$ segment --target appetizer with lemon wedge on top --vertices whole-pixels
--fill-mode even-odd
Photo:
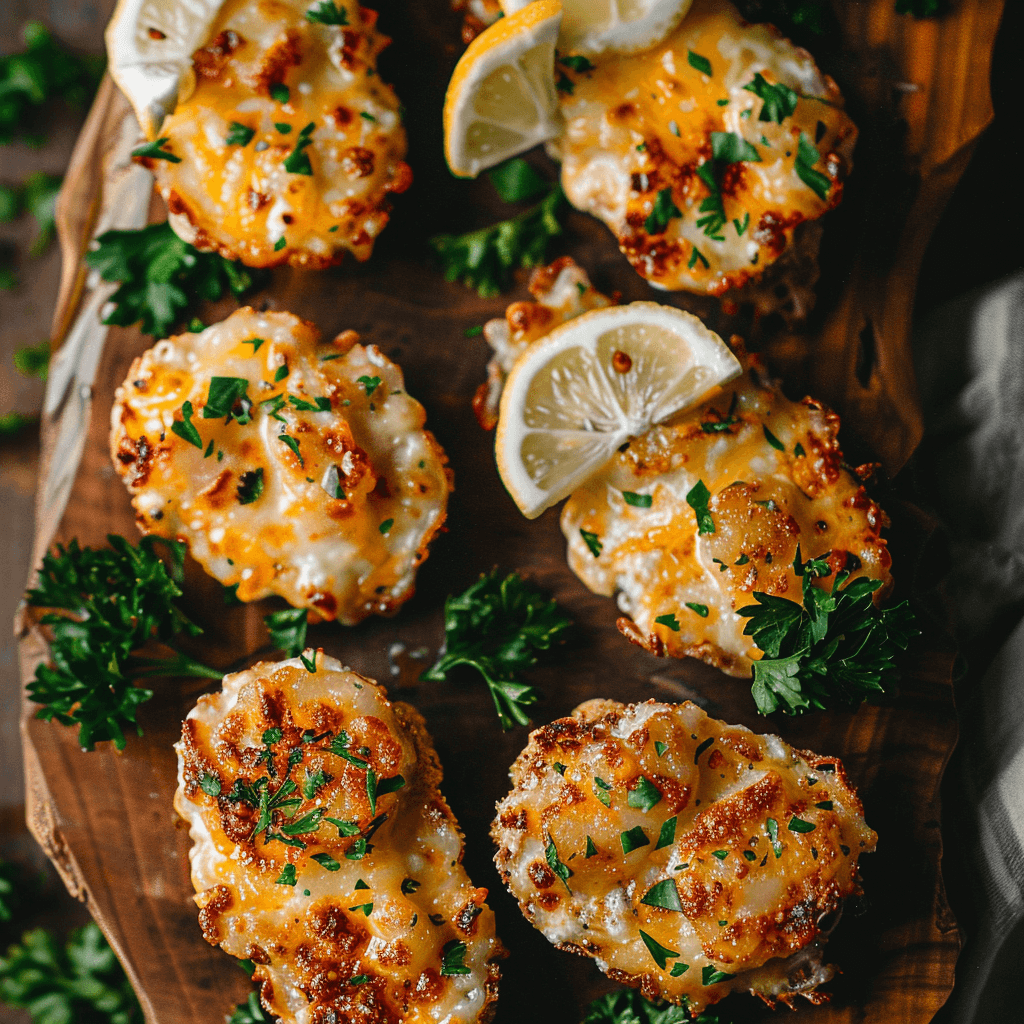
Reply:
[[[324,345],[314,327],[290,314],[242,309],[207,330],[163,340],[136,359],[112,407],[111,451],[115,467],[131,493],[138,525],[144,534],[186,541],[193,558],[245,603],[275,594],[326,619],[353,625],[371,614],[391,614],[413,594],[417,567],[427,557],[429,541],[444,524],[452,478],[444,451],[426,428],[423,406],[406,392],[401,370],[374,345],[363,346],[353,330]]]
[[[339,262],[347,252],[364,262],[389,219],[390,195],[406,191],[412,180],[399,100],[377,73],[377,57],[390,41],[376,30],[377,13],[350,0],[202,0],[188,4],[183,0],[121,0],[106,33],[111,74],[132,104],[149,142],[134,153],[155,175],[175,232],[188,243],[256,268],[286,264],[317,269]]]
[[[452,75],[444,111],[446,156],[454,174],[469,177],[543,141],[561,165],[561,186],[572,205],[605,221],[634,268],[655,287],[713,295],[800,321],[813,307],[821,217],[840,202],[857,134],[835,82],[819,71],[810,55],[768,25],[748,25],[727,0],[678,0],[620,7],[577,0],[563,7],[557,0],[505,0],[505,15],[473,40]]]
[[[506,319],[488,324],[484,334],[497,350],[477,409],[500,396],[495,453],[502,482],[528,519],[568,497],[560,516],[571,568],[590,590],[619,600],[618,628],[629,640],[658,656],[696,657],[733,675],[754,678],[753,692],[760,710],[798,712],[832,703],[853,704],[883,690],[895,652],[906,647],[911,623],[906,603],[882,610],[879,603],[892,590],[891,560],[882,531],[889,521],[862,484],[874,467],[851,470],[842,459],[838,416],[814,399],[788,400],[735,338],[741,360],[691,313],[645,301],[617,307],[593,289],[585,273],[569,260],[535,273],[532,289],[537,301],[510,305]]]

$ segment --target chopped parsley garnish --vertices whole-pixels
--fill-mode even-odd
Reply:
[[[744,86],[744,90],[752,92],[763,101],[758,120],[764,122],[780,123],[795,112],[799,97],[795,91],[781,83],[769,83],[761,73],[757,72],[751,82]]]
[[[213,797],[218,797],[221,792],[221,781],[214,775],[204,772],[201,777],[199,785],[202,791]]]
[[[355,986],[366,984],[370,981],[370,976],[366,974],[354,975],[349,980],[349,984]]]
[[[294,395],[288,395],[287,400],[297,411],[325,412],[331,409],[330,399],[325,396],[318,396],[312,402]]]
[[[657,907],[671,911],[682,912],[682,907],[675,880],[670,877],[652,886],[641,900],[642,904]]]
[[[308,618],[306,608],[287,608],[264,616],[263,620],[269,632],[272,645],[277,649],[286,653],[288,657],[296,657],[305,650]]]
[[[277,102],[284,104],[288,103],[290,96],[290,90],[284,83],[272,83],[269,87],[268,91],[271,98]]]
[[[681,628],[678,620],[674,612],[655,617],[655,623],[663,625],[673,631],[678,632]]]
[[[281,826],[281,831],[284,835],[291,836],[307,834],[318,830],[324,815],[324,808],[317,808],[293,821]]]
[[[282,236],[274,243],[273,250],[276,252],[283,250],[286,247],[287,243],[286,237]]]
[[[645,812],[651,810],[661,799],[661,791],[645,776],[641,775],[635,787],[627,792],[627,806],[640,809]]]
[[[764,436],[767,442],[775,449],[781,452],[785,452],[785,446],[772,432],[766,425],[762,426]]]
[[[296,866],[291,863],[286,863],[283,868],[280,875],[276,880],[276,884],[288,885],[294,887],[297,881]]]
[[[86,263],[107,282],[118,282],[120,286],[109,299],[112,308],[103,323],[127,327],[140,322],[143,333],[165,338],[174,325],[187,319],[187,311],[198,301],[217,301],[229,291],[237,298],[266,279],[267,275],[215,254],[201,252],[179,238],[166,222],[135,230],[111,230],[99,236],[96,248],[86,254]]]
[[[589,1004],[581,1024],[691,1024],[690,1014],[686,1006],[670,1004],[660,1000],[656,1002],[645,1000],[636,989],[619,988],[600,997]],[[707,1011],[691,1022],[693,1024],[726,1024],[712,1011]],[[688,964],[675,963],[670,973],[674,977],[678,977],[688,969]]]
[[[674,843],[677,824],[677,816],[674,815],[663,823],[660,831],[658,840],[655,846],[655,850],[661,849],[669,846]]]
[[[702,968],[702,985],[708,986],[731,979],[733,975],[721,971],[709,964]]]
[[[742,221],[735,219],[733,220],[733,224],[738,236],[742,237],[745,232],[746,231],[750,221],[750,216],[749,211],[746,212]]]
[[[255,130],[250,128],[233,120],[229,126],[229,130],[225,138],[225,145],[245,147],[251,141],[255,134]]]
[[[815,806],[817,808],[830,811],[833,810],[833,803],[830,799],[816,803]]]
[[[703,265],[705,269],[709,268],[709,262],[707,259],[696,246],[693,246],[690,258],[687,264],[688,268],[692,269],[699,260]]]
[[[797,157],[795,163],[795,170],[799,178],[822,200],[827,199],[831,186],[831,180],[824,174],[816,170],[814,166],[820,158],[819,151],[806,133],[801,132],[798,147]]]
[[[239,424],[245,425],[251,421],[252,403],[247,394],[249,381],[245,378],[214,376],[210,381],[207,400],[202,413],[204,419],[234,418]]]
[[[514,573],[502,578],[494,571],[484,575],[461,594],[449,596],[445,603],[445,643],[442,656],[420,677],[425,680],[444,681],[453,668],[463,665],[476,669],[487,683],[502,729],[511,729],[515,723],[526,725],[529,721],[528,711],[540,696],[535,688],[520,681],[520,672],[536,665],[538,652],[548,650],[560,639],[570,623],[555,601],[544,596]]]
[[[317,792],[331,780],[331,776],[319,769],[311,774],[307,771],[301,784],[301,789],[303,796],[306,800],[311,800],[315,798]]]
[[[687,504],[693,509],[697,519],[698,531],[699,535],[711,534],[715,532],[715,525],[708,504],[710,497],[710,493],[702,481],[698,480],[686,495]]]
[[[394,519],[392,518],[386,520],[379,525],[378,529],[381,534],[385,536],[388,535],[394,524]]]
[[[470,968],[465,966],[464,961],[467,951],[466,943],[456,940],[451,940],[442,947],[442,962],[440,972],[441,976],[465,975],[471,973]]]
[[[308,155],[304,151],[312,142],[311,135],[315,128],[315,123],[310,122],[299,132],[293,149],[283,163],[284,169],[290,173],[311,176],[313,172]]]
[[[622,496],[627,505],[638,508],[651,508],[654,500],[651,494],[641,494],[629,491],[623,491]]]
[[[240,475],[236,493],[240,504],[249,504],[254,502],[262,495],[264,488],[264,480],[263,467],[244,472]]]
[[[666,231],[671,219],[681,217],[682,213],[673,201],[672,187],[667,187],[658,191],[651,210],[644,223],[645,231],[649,234],[660,234]]]
[[[742,162],[761,162],[761,159],[755,147],[738,134],[726,132],[711,132],[713,158],[726,164]]]
[[[691,602],[685,602],[685,606],[699,616],[704,618],[708,618],[709,610],[707,606],[699,603]]]
[[[910,639],[918,633],[907,601],[888,608],[877,608],[872,597],[883,583],[864,577],[849,581],[849,571],[837,572],[831,590],[812,585],[815,579],[830,575],[831,567],[821,558],[802,562],[799,546],[793,563],[797,575],[803,577],[802,603],[759,592],[752,593],[756,603],[737,610],[750,620],[744,631],[766,655],[755,664],[752,694],[762,715],[781,709],[789,715],[832,706],[853,706],[872,696],[885,693],[889,681],[895,674],[894,660],[898,652],[906,649]]]
[[[348,822],[338,819],[325,816],[324,820],[332,824],[338,829],[339,837],[349,837],[358,835],[360,831],[359,826],[353,822]]]
[[[584,56],[580,55],[573,55],[565,57],[559,57],[557,61],[577,73],[581,73],[594,70],[595,65]]]
[[[197,429],[191,421],[194,411],[191,401],[184,401],[181,410],[183,419],[181,421],[175,420],[171,427],[173,433],[189,443],[202,450],[202,439]]]
[[[546,262],[549,241],[563,232],[558,217],[565,196],[557,183],[539,203],[516,217],[461,235],[440,235],[430,239],[430,244],[441,263],[447,281],[459,281],[476,290],[481,297],[495,297],[509,284],[514,270],[539,266]]]
[[[641,826],[636,826],[620,833],[620,842],[624,854],[628,854],[640,848],[651,844]]]
[[[780,858],[783,851],[783,847],[779,837],[779,832],[777,820],[770,817],[766,819],[766,830],[770,840],[776,859]]]
[[[640,929],[639,933],[641,938],[658,967],[663,970],[667,967],[667,961],[671,958],[678,958],[680,954],[676,951],[670,949],[662,945],[646,932]]]
[[[367,397],[371,397],[382,382],[381,377],[364,375],[357,378],[357,382],[363,385],[364,390]]]
[[[41,706],[35,717],[77,727],[79,746],[90,751],[96,742],[111,740],[119,750],[125,747],[125,728],[137,728],[137,707],[152,697],[152,691],[135,684],[148,676],[171,678],[186,676],[215,679],[223,675],[173,648],[176,635],[198,636],[202,631],[173,603],[180,598],[185,545],[145,536],[136,547],[120,536],[108,535],[109,549],[80,548],[76,540],[45,555],[35,586],[26,593],[27,604],[49,610],[39,621],[51,631],[50,660],[42,662],[26,688],[30,699]],[[174,652],[167,658],[142,657],[139,653],[154,638]],[[156,543],[164,544],[171,554],[170,571],[155,552]]]
[[[597,534],[581,528],[579,532],[587,547],[594,557],[599,557],[603,549],[603,545]]]
[[[723,862],[728,856],[730,851],[726,850],[716,850],[711,852],[713,856]]]
[[[660,741],[655,741],[655,747],[658,757],[662,757],[668,749],[668,745],[666,742]]]
[[[293,126],[285,122],[275,122],[274,126],[277,131],[282,134],[290,134]]]
[[[560,859],[554,842],[552,838],[548,835],[545,850],[546,861],[549,867],[563,882],[567,890],[572,892],[568,884],[568,880],[573,874],[570,868]]]
[[[333,0],[319,0],[307,10],[305,17],[308,21],[327,25],[345,26],[349,24],[346,8],[337,6]]]
[[[353,906],[352,906],[347,909],[351,912],[362,912],[365,917],[370,917],[374,908],[374,904],[372,902]]]
[[[310,858],[320,864],[325,870],[332,871],[338,871],[342,865],[330,855],[326,853],[320,853],[314,854]]]
[[[705,57],[690,50],[688,50],[687,60],[689,65],[700,72],[711,77],[713,73],[711,62]]]
[[[277,439],[284,444],[295,454],[299,461],[300,467],[304,467],[304,460],[301,454],[299,443],[296,439],[285,433],[278,435]]]
[[[161,148],[171,140],[167,137],[163,137],[144,145],[132,151],[132,157],[155,159],[162,159],[172,163],[177,163],[181,162],[181,158]]]
[[[598,851],[590,836],[586,835],[585,859],[589,859],[597,854]]]
[[[610,793],[612,786],[600,777],[595,776],[593,793],[603,805],[610,808],[611,804],[611,798]]]
[[[814,831],[817,828],[815,824],[799,817],[793,816],[788,825],[788,829],[793,832],[802,834]]]
[[[289,368],[286,362],[277,368],[274,375],[274,382],[278,383],[284,379],[289,375]],[[276,396],[282,398],[282,405],[284,400],[282,396]]]
[[[678,977],[689,971],[689,965],[681,962],[672,966],[670,973],[670,977]],[[708,1020],[705,1024],[719,1024],[717,1016],[712,1020]],[[698,1018],[698,1024],[703,1021],[707,1015],[703,1014]]]

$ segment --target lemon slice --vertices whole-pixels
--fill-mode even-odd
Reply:
[[[556,135],[561,127],[554,75],[555,47],[563,12],[559,0],[536,0],[512,16],[499,19],[473,40],[457,64],[447,90],[444,108],[445,154],[452,172],[458,176],[474,177],[483,170]]]
[[[677,26],[690,8],[692,0],[563,0],[564,16],[558,43],[559,52],[563,54],[597,55],[607,51],[622,53],[635,53],[651,48],[667,37]],[[531,0],[499,0],[505,16],[515,14],[528,6]]]
[[[176,106],[182,77],[191,69],[191,56],[207,39],[223,0],[120,0],[105,33],[110,74],[132,106],[140,124],[149,139],[155,139],[163,120]]]
[[[514,365],[502,393],[496,439],[496,459],[503,482],[524,515],[532,519],[564,497],[600,469],[624,442],[696,403],[713,388],[741,374],[741,365],[719,336],[706,328],[697,316],[648,301],[590,311],[562,325],[527,348]]]

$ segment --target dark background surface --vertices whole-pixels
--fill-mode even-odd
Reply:
[[[924,318],[951,298],[1010,273],[1023,265],[1024,211],[1016,193],[1020,178],[1021,136],[1015,100],[1024,14],[1019,3],[1009,0],[997,45],[991,82],[996,119],[979,144],[975,157],[957,188],[924,258],[914,316]],[[59,257],[53,245],[42,259],[20,265],[23,286],[16,292],[0,292],[0,413],[14,408],[29,413],[41,399],[41,384],[20,377],[12,370],[11,353],[46,336],[57,288]],[[27,573],[32,530],[32,493],[36,468],[35,440],[30,434],[0,449],[0,501],[5,512],[6,558],[0,590],[0,618],[10,623]],[[20,755],[17,736],[18,682],[15,646],[8,632],[0,649],[0,775],[7,783],[0,794],[0,853],[25,859],[37,856],[23,829]],[[20,27],[31,18],[43,19],[70,46],[94,53],[102,50],[102,31],[111,3],[8,0],[0,11],[0,47],[7,51],[20,44]],[[13,183],[35,169],[59,174],[67,160],[82,119],[58,104],[49,113],[47,145],[37,151],[21,144],[0,148],[0,181]],[[946,835],[947,885],[960,921],[969,927],[973,916],[955,884],[961,865],[956,835]],[[81,920],[81,910],[51,880],[47,904],[53,918]],[[0,241],[13,241],[23,253],[33,230],[24,217],[13,224],[0,226]],[[24,1019],[23,1015],[0,1008],[0,1021]],[[562,966],[570,972],[581,968],[572,960]],[[420,213],[435,218],[440,209]]]

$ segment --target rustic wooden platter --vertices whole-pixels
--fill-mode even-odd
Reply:
[[[547,696],[536,719],[548,721],[590,698],[695,700],[715,715],[844,759],[880,839],[878,853],[862,860],[866,896],[846,917],[830,944],[830,959],[841,966],[829,1006],[800,1008],[807,1024],[925,1024],[950,992],[959,940],[941,888],[938,787],[957,732],[950,680],[951,651],[940,626],[923,617],[925,634],[912,652],[901,695],[887,706],[769,721],[755,714],[748,685],[694,662],[659,661],[618,636],[614,602],[588,593],[567,568],[555,510],[530,523],[519,515],[496,477],[491,438],[477,427],[469,403],[484,374],[487,346],[463,332],[502,311],[509,298],[487,300],[443,279],[427,258],[426,238],[507,217],[486,181],[465,184],[451,180],[441,159],[439,110],[445,83],[459,51],[459,19],[442,0],[386,7],[380,23],[396,40],[383,67],[407,105],[415,186],[399,204],[371,262],[314,274],[278,270],[266,291],[250,300],[313,319],[326,336],[351,327],[401,364],[457,474],[448,527],[420,573],[417,596],[392,620],[311,628],[310,640],[413,703],[425,714],[446,772],[444,789],[466,835],[466,866],[477,885],[488,886],[509,957],[504,972],[497,1021],[537,1020],[572,1024],[590,999],[611,986],[590,963],[553,950],[523,919],[494,871],[487,831],[495,801],[507,791],[506,771],[525,741],[525,729],[502,735],[484,687],[470,676],[452,683],[417,683],[388,654],[396,643],[435,654],[442,640],[442,600],[494,565],[521,571],[556,596],[576,622],[571,641],[531,677]],[[695,311],[722,333],[743,332],[785,378],[790,395],[813,391],[844,414],[847,445],[875,454],[893,474],[905,463],[922,433],[909,354],[910,315],[918,266],[931,231],[991,114],[987,68],[1003,4],[997,0],[955,0],[953,14],[923,23],[893,14],[892,0],[850,0],[835,5],[842,36],[823,45],[821,64],[838,79],[862,133],[846,200],[827,226],[818,309],[802,333],[785,335],[768,323],[724,316],[716,303],[651,291],[624,262],[602,224],[575,213],[552,256],[567,251],[591,272],[598,286],[632,299],[654,297]],[[73,731],[38,721],[26,702],[23,719],[29,825],[74,894],[84,900],[123,960],[151,1024],[218,1024],[249,987],[233,960],[201,939],[189,880],[187,835],[171,808],[180,722],[207,684],[195,680],[163,684],[139,715],[145,737],[130,738],[126,751],[80,752]],[[113,391],[149,340],[134,330],[95,327],[108,289],[85,275],[81,256],[97,229],[164,219],[146,173],[126,162],[138,130],[125,102],[106,81],[80,140],[58,209],[65,268],[53,339],[61,346],[53,366],[44,416],[36,559],[56,540],[101,545],[107,532],[136,535],[128,497],[108,462],[107,436]],[[228,670],[270,653],[261,619],[269,606],[224,608],[219,586],[190,564],[187,579],[188,610],[204,627],[203,658]],[[892,497],[894,566],[904,592],[913,592],[919,519]],[[47,649],[24,615],[18,622],[23,677],[28,680]],[[763,1020],[769,1012],[742,996],[727,1004],[738,1020]],[[210,323],[231,310],[228,302],[201,312]]]

